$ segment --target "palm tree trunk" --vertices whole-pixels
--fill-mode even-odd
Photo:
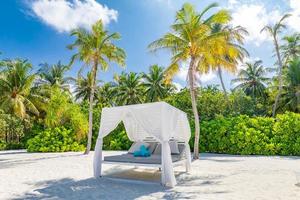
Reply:
[[[275,38],[274,36],[274,41],[276,53],[278,61],[279,68],[279,72],[278,76],[279,82],[278,93],[276,97],[275,102],[273,107],[272,116],[275,117],[277,108],[278,106],[279,101],[282,91],[283,85],[282,74],[282,70],[283,66],[279,50],[279,46],[277,40],[276,36]]]
[[[222,74],[222,70],[220,66],[218,66],[218,74],[221,84],[222,88],[224,92],[224,96],[227,102],[228,102],[228,97],[227,93],[223,79]]]
[[[91,148],[92,140],[92,136],[93,118],[93,103],[95,90],[95,86],[97,77],[97,73],[98,63],[96,60],[94,63],[94,66],[92,70],[92,79],[91,91],[89,99],[89,128],[88,137],[87,146],[84,154],[89,154]]]
[[[194,116],[195,124],[195,131],[194,150],[194,159],[199,159],[199,146],[200,128],[200,124],[198,112],[197,108],[197,104],[196,95],[197,91],[195,86],[196,82],[195,79],[197,62],[196,58],[192,57],[190,63],[188,74],[189,79],[190,91],[192,107],[193,112]]]

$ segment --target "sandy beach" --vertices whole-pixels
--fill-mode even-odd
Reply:
[[[160,175],[156,169],[150,169],[119,166],[117,165],[104,165],[104,177],[100,179],[93,178],[92,160],[93,156],[93,151],[88,156],[73,152],[65,153],[28,153],[25,151],[0,151],[0,200],[13,199],[98,199],[104,200],[140,199],[183,199],[242,200],[266,199],[271,200],[279,199],[286,200],[300,200],[300,187],[296,185],[300,180],[300,157],[277,157],[255,156],[240,156],[209,154],[201,154],[201,159],[192,163],[192,173],[186,174],[183,167],[176,167],[176,178],[178,183],[176,187],[171,189],[162,187],[159,183]],[[121,152],[104,151],[104,155],[120,154]]]

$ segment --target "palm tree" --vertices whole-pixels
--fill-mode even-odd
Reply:
[[[150,66],[149,74],[144,73],[143,76],[143,84],[146,90],[145,92],[146,96],[146,101],[150,102],[154,102],[159,101],[164,98],[165,98],[169,91],[169,89],[167,85],[165,84],[164,79],[164,70],[163,68],[158,66],[159,65],[154,65]]]
[[[282,39],[284,40],[284,44],[280,47],[282,56],[285,64],[286,64],[290,61],[298,57],[300,57],[300,34],[294,34],[290,36],[286,36]]]
[[[40,102],[42,98],[38,95],[32,92],[32,89],[36,76],[35,74],[30,74],[30,71],[32,68],[31,64],[26,60],[17,59],[15,60],[9,60],[3,61],[2,65],[2,69],[0,71],[0,108],[7,112],[7,113],[11,113],[23,119],[27,117],[29,113],[34,113],[32,114],[39,115],[39,111],[36,105],[39,100]]]
[[[116,101],[117,89],[116,91],[114,83],[110,82],[108,82],[99,87],[96,94],[97,102],[98,104],[99,102],[102,106],[103,107],[110,107],[115,105],[116,104],[115,99]]]
[[[219,58],[216,66],[212,66],[212,70],[215,70],[215,67],[217,68],[217,73],[219,77],[222,88],[224,92],[224,96],[228,102],[228,97],[222,75],[222,68],[229,72],[234,73],[236,72],[237,68],[238,61],[242,61],[245,55],[249,55],[247,51],[247,50],[242,47],[244,39],[244,35],[247,35],[248,33],[246,29],[240,26],[233,27],[227,26],[229,25],[223,26],[222,24],[216,23],[212,25],[212,33],[222,33],[226,32],[227,34],[226,41],[227,39],[227,44],[226,51],[225,55],[221,55]]]
[[[284,91],[282,95],[281,107],[294,112],[300,112],[300,58],[292,60],[288,63],[286,76],[285,78],[287,83],[284,87]]]
[[[282,74],[283,64],[280,52],[280,46],[278,40],[278,35],[283,31],[281,30],[286,28],[286,25],[283,23],[285,19],[292,15],[289,14],[285,14],[274,26],[268,25],[264,27],[261,31],[261,32],[266,31],[272,36],[273,41],[277,58],[277,62],[279,70],[278,71],[278,79],[279,81],[278,92],[276,96],[274,105],[273,107],[272,116],[275,117],[277,108],[279,102],[280,96],[282,92],[283,87],[283,83]]]
[[[86,76],[87,77],[82,76],[82,75],[79,71],[78,76],[78,77],[76,80],[74,94],[75,92],[75,99],[77,100],[81,100],[85,101],[88,100],[91,95],[92,85],[93,81],[91,72],[88,72]],[[95,91],[97,91],[98,85],[98,83],[101,81],[96,80],[95,85]]]
[[[143,99],[144,93],[144,88],[142,84],[141,77],[141,76],[136,73],[132,72],[128,73],[130,74],[124,73],[120,75],[115,77],[117,84],[115,88],[116,88],[117,97],[117,101],[119,105],[126,105],[142,103],[145,100]]]
[[[189,61],[189,66],[187,80],[189,85],[193,112],[195,121],[195,133],[194,156],[195,160],[199,158],[199,143],[200,127],[196,101],[197,95],[197,75],[202,68],[208,64],[215,63],[214,56],[220,52],[215,50],[224,43],[225,38],[223,33],[211,33],[211,25],[214,23],[218,23],[223,24],[228,22],[230,18],[228,12],[224,10],[220,10],[210,16],[206,19],[203,19],[204,15],[213,8],[217,7],[217,4],[212,4],[207,7],[201,12],[197,13],[191,4],[185,3],[182,8],[182,9],[177,12],[175,22],[171,27],[171,32],[167,33],[161,38],[153,42],[149,46],[150,50],[154,51],[160,49],[169,49],[172,54],[171,64],[166,71],[166,80],[168,83],[179,70],[181,62]]]
[[[92,135],[93,115],[93,104],[98,68],[104,71],[108,69],[110,62],[115,62],[123,66],[125,65],[125,59],[126,55],[124,50],[116,46],[112,41],[120,39],[120,35],[118,33],[114,33],[110,34],[108,31],[104,30],[103,22],[100,20],[94,24],[91,31],[87,31],[80,28],[72,31],[70,36],[75,36],[76,38],[75,42],[67,47],[71,50],[77,48],[77,54],[73,55],[71,61],[71,65],[75,60],[79,60],[83,62],[88,66],[92,67],[91,71],[92,81],[91,90],[89,100],[89,129],[87,146],[85,154],[89,153],[91,146]]]
[[[236,90],[240,89],[245,92],[246,95],[251,96],[254,100],[258,97],[266,98],[266,82],[270,79],[266,77],[267,71],[262,65],[262,61],[260,59],[259,61],[255,61],[254,64],[250,63],[247,63],[244,65],[246,68],[239,71],[238,76],[239,78],[234,79],[233,78],[232,83],[240,83],[233,89]]]
[[[69,90],[69,86],[68,83],[73,79],[70,77],[65,77],[65,73],[71,68],[67,65],[63,65],[60,61],[56,64],[52,65],[50,65],[46,63],[40,64],[41,68],[38,71],[40,78],[38,81],[38,85],[44,85],[52,87],[52,86],[56,86],[66,91]]]

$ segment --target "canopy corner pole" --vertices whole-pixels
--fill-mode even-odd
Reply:
[[[185,141],[185,152],[186,160],[185,164],[186,168],[186,172],[190,172],[191,170],[191,158],[192,158],[190,150],[189,142],[187,141]]]
[[[94,154],[94,177],[97,178],[102,177],[102,153],[103,143],[103,139],[99,134],[99,136],[96,143]]]

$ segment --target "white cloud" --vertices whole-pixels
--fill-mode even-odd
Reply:
[[[187,81],[188,68],[187,63],[183,63],[179,71],[179,73],[177,73],[176,77],[182,81]]]
[[[258,46],[262,44],[263,42],[267,41],[271,41],[271,37],[265,33],[260,33],[260,30],[266,25],[270,24],[272,25],[280,19],[288,11],[279,10],[279,8],[275,9],[267,9],[267,5],[260,1],[251,1],[251,3],[242,3],[235,0],[228,0],[228,7],[232,12],[232,18],[233,16],[232,24],[236,26],[240,25],[244,27],[248,30],[249,34],[246,38],[246,42],[251,42]],[[289,12],[292,16],[286,19],[287,26],[289,31],[295,31],[299,32],[300,30],[299,21],[300,23],[300,0],[289,0],[285,2],[289,8]]]
[[[230,7],[232,7],[239,2],[236,0],[228,0],[228,3]]]
[[[254,42],[254,44],[258,46],[262,43],[271,39],[269,35],[266,33],[261,33],[261,29],[266,25],[272,23],[273,23],[279,19],[281,15],[279,10],[267,10],[264,4],[259,3],[253,4],[243,4],[235,2],[235,3],[230,5],[229,7],[231,8],[232,12],[232,25],[236,26],[240,25],[247,29],[249,33],[249,35],[245,37],[246,42]]]
[[[214,72],[210,71],[206,74],[197,74],[196,77],[201,83],[205,83],[212,80],[216,78],[216,74]],[[179,80],[187,82],[185,81],[187,81],[188,67],[187,63],[183,63],[178,74],[176,76]]]
[[[290,0],[289,3],[291,10],[291,12],[289,12],[293,15],[287,19],[287,22],[290,27],[296,31],[300,32],[300,25],[299,27],[300,19],[300,1],[298,0]]]
[[[97,20],[102,19],[105,26],[112,21],[117,21],[118,11],[114,10],[102,5],[94,0],[74,0],[70,1],[66,0],[37,0],[35,1],[30,1],[29,6],[34,15],[40,19],[46,24],[51,26],[60,32],[67,32],[75,28],[81,27],[89,29]]]
[[[200,75],[200,79],[201,83],[205,83],[211,81],[216,78],[216,74],[212,71],[210,71],[206,74],[202,74]]]
[[[175,84],[176,90],[178,93],[182,88],[183,90],[184,86],[177,82],[173,82],[174,86]]]

